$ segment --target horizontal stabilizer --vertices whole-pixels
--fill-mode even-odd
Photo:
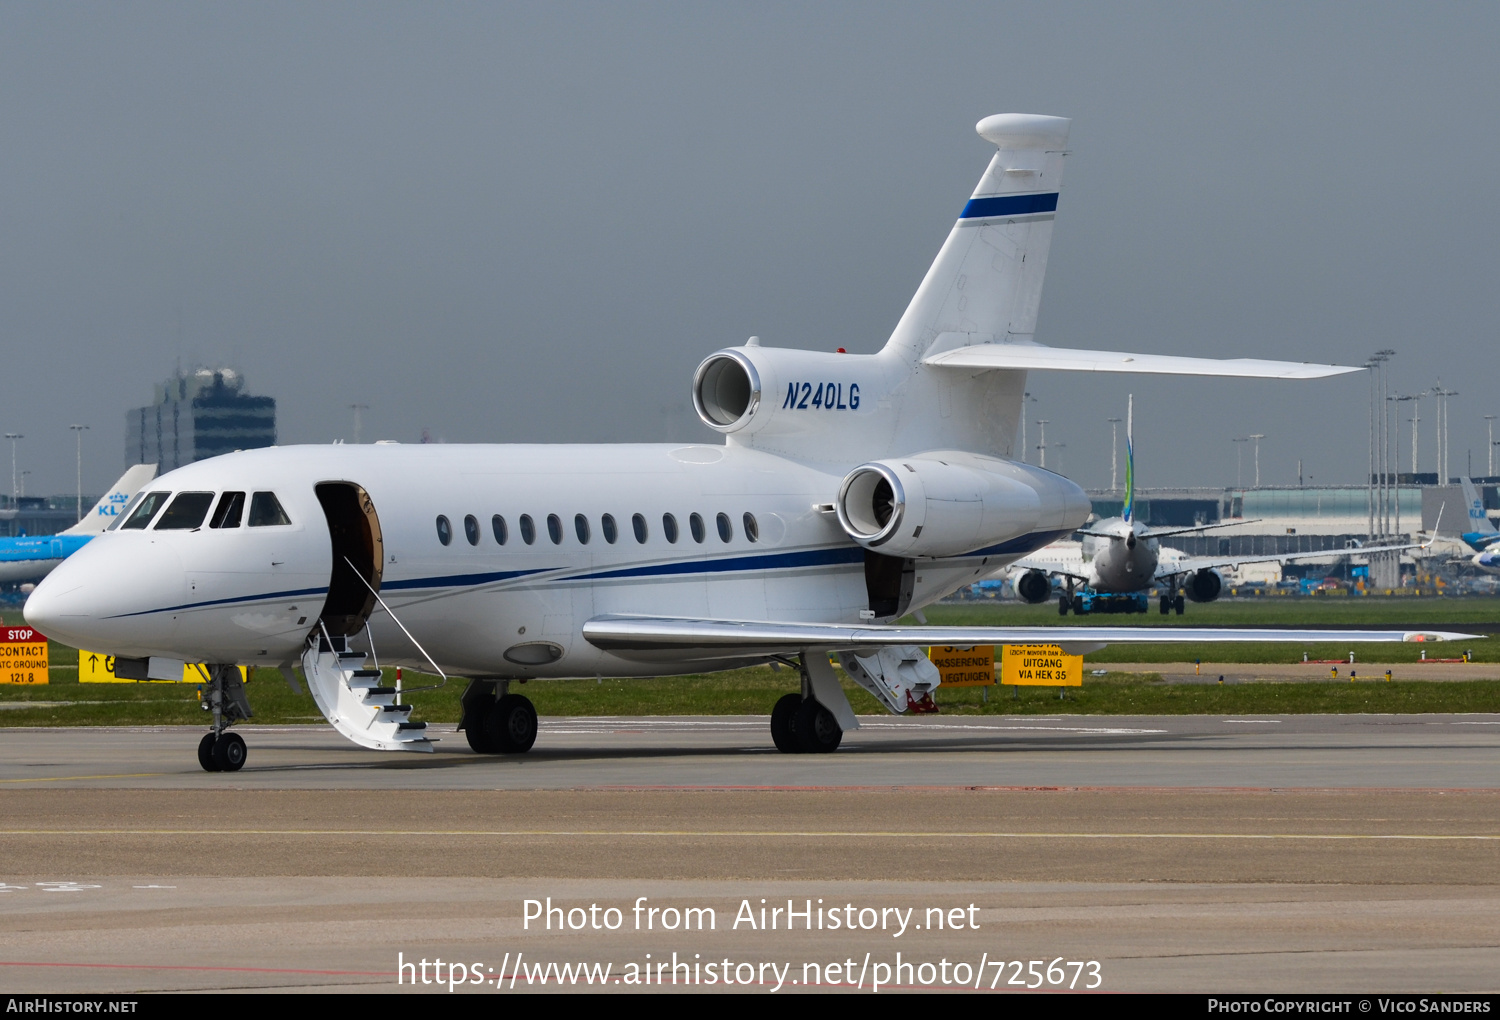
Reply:
[[[1475,635],[1449,632],[1375,631],[1298,629],[1131,626],[1100,627],[1080,626],[980,627],[889,626],[605,615],[587,621],[582,636],[596,647],[609,651],[694,652],[705,658],[796,653],[806,649],[830,650],[860,650],[899,645],[965,646],[999,644],[1084,644],[1226,642],[1414,642],[1474,639]]]
[[[1042,370],[1301,380],[1323,378],[1361,371],[1358,367],[1248,359],[1211,359],[1090,350],[1063,349],[1024,343],[991,343],[952,347],[943,351],[943,337],[933,346],[938,352],[922,358],[924,364],[949,368],[978,369]]]

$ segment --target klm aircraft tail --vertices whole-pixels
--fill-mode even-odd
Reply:
[[[1461,480],[1468,517],[1462,539],[1476,550],[1482,551],[1500,540],[1500,533],[1489,519],[1485,511],[1483,500],[1475,485],[1469,477],[1465,476]]]
[[[62,534],[98,534],[104,532],[110,524],[114,522],[133,496],[156,476],[157,464],[141,464],[130,467],[91,510],[75,525],[65,530]]]

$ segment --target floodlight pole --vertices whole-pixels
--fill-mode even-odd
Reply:
[[[81,437],[82,431],[88,430],[90,426],[77,424],[73,424],[68,427],[75,432],[77,451],[77,485],[76,520],[82,521],[81,498]]]
[[[1495,473],[1494,464],[1494,453],[1495,441],[1493,437],[1493,425],[1496,415],[1485,415],[1484,417],[1487,422],[1489,443],[1488,444],[1488,466],[1487,475],[1493,479]]]
[[[1242,490],[1242,456],[1243,446],[1237,445],[1248,441],[1248,437],[1236,437],[1231,440],[1236,445],[1237,465],[1236,488]]]
[[[1263,434],[1252,434],[1247,437],[1255,443],[1254,449],[1255,487],[1259,489],[1261,482],[1259,459],[1259,441],[1266,436]]]
[[[1119,488],[1119,463],[1121,463],[1121,444],[1119,444],[1119,432],[1121,432],[1121,419],[1106,419],[1110,424],[1110,492],[1116,492]]]
[[[1046,469],[1046,450],[1047,446],[1045,438],[1045,425],[1051,422],[1049,420],[1039,420],[1035,423],[1039,425],[1040,437],[1038,448],[1039,452],[1039,466]]]
[[[12,482],[11,491],[13,507],[17,505],[18,494],[17,485],[17,451],[16,444],[18,440],[25,438],[23,434],[7,433],[3,436],[12,443]]]
[[[369,409],[369,405],[360,403],[354,403],[347,406],[354,411],[353,432],[353,440],[355,445],[360,444],[361,440],[362,423],[361,414],[362,410]]]

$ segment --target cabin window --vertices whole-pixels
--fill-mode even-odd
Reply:
[[[152,492],[145,496],[121,526],[122,530],[144,530],[149,524],[154,515],[161,509],[170,493],[166,492]]]
[[[240,526],[243,514],[246,494],[242,492],[225,492],[221,496],[217,505],[210,519],[209,525],[211,529],[234,529]]]
[[[731,542],[733,535],[732,524],[727,514],[721,512],[717,514],[716,521],[718,533],[722,541],[726,543]]]
[[[647,541],[648,535],[647,523],[645,518],[641,513],[637,513],[632,516],[632,525],[634,536],[639,544],[643,544]]]
[[[157,522],[155,530],[194,530],[201,527],[213,501],[213,494],[201,492],[184,492],[179,493]]]
[[[664,535],[669,543],[675,544],[678,538],[679,532],[677,521],[673,515],[669,513],[665,513],[662,520]]]
[[[506,522],[503,516],[497,514],[492,517],[492,529],[496,543],[502,546],[506,544],[508,537],[508,531]]]
[[[701,544],[705,539],[706,533],[703,519],[697,512],[690,514],[689,520],[691,533],[694,541]]]
[[[743,529],[745,537],[749,542],[754,543],[758,541],[759,534],[758,529],[758,523],[754,515],[749,512],[745,512],[743,516]]]
[[[547,518],[547,525],[549,537],[554,545],[561,545],[563,534],[560,517],[556,514],[549,514]]]
[[[452,530],[450,521],[446,516],[440,515],[436,519],[436,528],[439,541],[444,546],[448,546],[452,540]]]
[[[472,515],[466,515],[464,519],[465,534],[468,541],[471,546],[476,546],[480,543],[481,534],[480,527],[476,517]]]
[[[255,492],[252,496],[247,526],[254,527],[291,525],[290,520],[276,496],[271,492]]]
[[[618,537],[618,531],[616,522],[612,515],[607,513],[602,515],[601,520],[601,529],[605,539],[608,544],[615,544]]]
[[[530,545],[534,543],[536,536],[536,531],[533,520],[530,515],[522,514],[519,519],[520,533],[525,544]]]
[[[574,521],[575,529],[579,542],[584,545],[588,544],[590,537],[590,526],[587,517],[581,513],[575,515]]]

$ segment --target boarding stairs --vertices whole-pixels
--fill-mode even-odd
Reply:
[[[941,682],[941,674],[918,646],[889,646],[867,655],[844,652],[839,654],[840,664],[855,682],[868,691],[892,714],[901,715],[909,711],[920,714],[937,711],[932,695]]]
[[[349,649],[347,637],[328,635],[321,626],[312,636],[302,656],[302,664],[307,683],[321,712],[340,734],[362,746],[382,750],[431,752],[436,739],[427,735],[425,722],[410,721],[412,706],[398,703],[399,690],[384,684],[380,668],[366,668],[367,654]]]

